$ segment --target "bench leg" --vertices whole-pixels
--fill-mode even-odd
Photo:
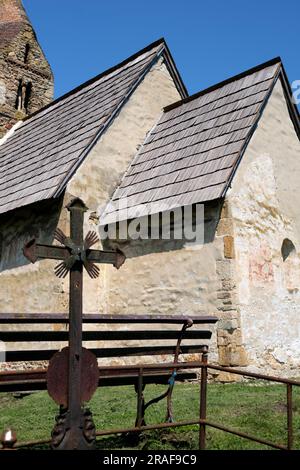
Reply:
[[[169,393],[169,387],[168,390],[161,395],[151,400],[145,404],[144,405],[144,413],[147,408],[153,404],[157,403],[167,397]]]
[[[177,375],[176,368],[174,368],[171,376],[168,382],[169,384],[167,391],[158,397],[151,400],[145,404],[143,393],[144,388],[143,383],[143,369],[141,366],[139,369],[138,385],[135,388],[137,395],[137,412],[136,427],[138,427],[146,424],[144,417],[146,409],[153,404],[156,403],[165,398],[167,398],[167,405],[166,422],[173,422],[173,416],[172,395],[175,383],[176,375]],[[185,331],[193,325],[193,321],[190,319],[185,320],[181,330],[179,331],[179,335],[177,341],[173,363],[177,365],[180,352],[181,341],[182,341]]]
[[[166,392],[144,404],[144,414],[146,409],[150,406],[155,403],[157,403],[165,398],[167,398],[167,411],[165,421],[170,423],[174,421],[173,418],[173,414],[172,395],[174,387],[174,383],[170,384]]]
[[[176,375],[177,375],[176,370],[176,368],[174,368],[173,372],[169,380],[169,385],[168,389],[166,393],[167,399],[167,407],[166,422],[170,422],[169,423],[173,422],[173,416],[172,395],[175,383]],[[179,357],[181,344],[185,331],[193,325],[193,321],[191,319],[187,319],[184,323],[181,330],[180,329],[179,336],[177,342],[174,358],[174,363],[177,363]]]
[[[145,387],[143,383],[143,379],[142,370],[140,370],[139,373],[138,383],[135,386],[135,390],[137,394],[137,415],[135,425],[135,427],[138,427],[146,425],[144,417],[145,412],[145,408],[144,391]]]
[[[173,409],[172,398],[172,394],[174,386],[174,384],[169,386],[167,397],[167,405],[166,422],[172,423],[173,421]]]

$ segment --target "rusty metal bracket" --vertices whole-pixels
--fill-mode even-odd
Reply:
[[[53,450],[59,449],[62,450],[71,450],[70,441],[73,442],[73,439],[68,438],[71,431],[71,427],[70,412],[67,408],[61,407],[60,412],[55,418],[56,423],[51,433],[51,446]],[[86,450],[93,450],[95,445],[96,435],[96,429],[93,421],[92,414],[89,408],[87,408],[80,411],[80,426],[82,430],[82,433],[79,437],[79,441],[74,441],[74,450],[78,448]]]

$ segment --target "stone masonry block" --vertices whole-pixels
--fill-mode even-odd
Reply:
[[[230,330],[235,330],[237,329],[239,325],[238,326],[238,321],[235,319],[224,320],[226,319],[222,320],[221,319],[218,323],[218,326],[219,330],[227,330],[232,331]]]
[[[226,219],[222,218],[224,219],[220,219],[217,229],[217,233],[219,236],[224,235],[229,235],[233,236],[233,226],[232,219]]]
[[[228,346],[223,346],[219,345],[219,359],[220,365],[227,366],[244,366],[248,365],[248,361],[247,354],[243,347],[239,346],[238,347],[234,346],[226,345]]]
[[[235,258],[234,242],[234,238],[231,236],[229,236],[225,235],[223,241],[224,239],[224,257],[228,259],[232,259]]]
[[[229,201],[224,201],[224,203],[221,210],[221,214],[220,217],[223,218],[229,218],[231,217],[231,213],[230,206],[228,202]]]

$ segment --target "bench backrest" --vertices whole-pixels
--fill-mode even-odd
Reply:
[[[183,333],[180,348],[180,354],[192,354],[201,353],[203,346],[207,345],[212,333],[212,325],[217,322],[217,317],[207,316],[167,315],[127,315],[83,314],[83,321],[84,328],[83,335],[84,346],[90,350],[99,358],[120,358],[142,356],[174,356],[179,336],[183,326],[188,324],[189,326]],[[23,362],[48,361],[57,350],[67,345],[68,335],[68,317],[63,314],[0,314],[0,340],[6,345],[5,362]]]

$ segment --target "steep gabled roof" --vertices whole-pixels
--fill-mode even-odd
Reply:
[[[123,180],[103,213],[101,220],[105,224],[172,209],[181,206],[204,202],[224,197],[243,154],[255,129],[278,77],[282,79],[291,117],[300,138],[299,116],[296,106],[292,104],[291,93],[280,58],[272,60],[165,108],[164,112],[156,126],[152,130],[124,176]]]
[[[165,42],[162,38],[114,67],[82,85],[44,108],[23,121],[18,128],[18,123],[10,136],[5,136],[0,147],[0,214],[35,202],[59,196],[74,173],[83,161],[87,154],[112,121],[143,78],[160,57],[164,57],[165,62],[182,97],[186,97],[187,93]]]

